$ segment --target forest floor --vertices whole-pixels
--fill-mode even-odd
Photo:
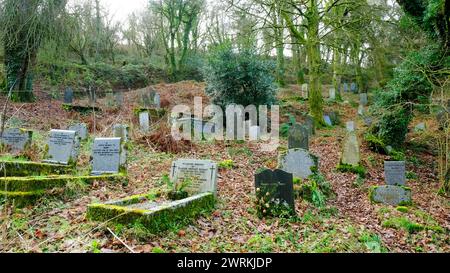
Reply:
[[[133,130],[137,123],[133,109],[138,108],[140,90],[127,92],[122,109],[108,109],[106,100],[100,99],[99,104],[105,110],[94,115],[84,116],[64,111],[61,102],[38,90],[36,103],[24,104],[13,103],[7,112],[13,115],[9,125],[37,130],[34,136],[37,147],[31,156],[40,161],[49,129],[64,128],[73,120],[80,120],[88,124],[92,133],[95,125],[95,136],[110,136],[112,124],[130,124],[132,145],[128,156],[129,164],[128,169],[129,183],[125,186],[108,182],[96,183],[89,186],[72,185],[63,198],[46,198],[35,205],[21,210],[2,207],[0,218],[0,252],[129,252],[131,248],[135,252],[450,252],[450,199],[437,195],[438,188],[436,156],[429,150],[417,149],[429,140],[429,133],[409,133],[406,151],[408,186],[412,188],[414,205],[406,212],[400,212],[394,207],[372,204],[368,197],[368,187],[384,184],[383,163],[387,157],[370,151],[362,139],[365,129],[363,121],[357,116],[358,96],[345,93],[344,98],[348,103],[326,103],[326,109],[340,112],[341,125],[319,130],[310,142],[310,151],[320,158],[320,171],[332,185],[335,196],[327,201],[326,207],[319,208],[301,199],[296,200],[297,217],[289,219],[270,218],[262,219],[257,217],[255,208],[254,177],[256,171],[262,167],[275,168],[277,164],[278,151],[267,153],[261,152],[259,143],[243,143],[205,142],[193,144],[189,151],[172,154],[159,152],[151,143],[143,144],[139,130]],[[156,235],[150,234],[141,228],[130,228],[117,225],[109,228],[86,219],[86,209],[89,204],[123,198],[130,195],[146,193],[155,188],[162,186],[162,177],[169,172],[172,161],[178,158],[212,159],[218,162],[230,159],[236,164],[233,169],[220,171],[218,179],[218,203],[214,212],[196,219],[190,226],[174,227],[169,231]],[[335,171],[340,159],[345,132],[345,121],[356,120],[361,143],[362,162],[369,173],[364,181],[359,181],[356,175]],[[171,106],[178,104],[193,104],[193,96],[202,96],[206,105],[208,101],[204,94],[204,84],[192,82],[181,82],[174,84],[161,84],[153,86]],[[292,114],[301,122],[301,114],[309,111],[307,103],[298,99],[299,87],[293,86],[280,91],[281,115]],[[89,165],[91,139],[83,146],[78,164],[81,169]],[[434,116],[421,114],[416,117],[411,127],[420,122],[426,122],[429,132],[436,126]],[[420,230],[412,228],[418,223],[424,227]],[[286,147],[286,139],[282,139],[281,147]],[[112,232],[119,237],[123,242],[116,239]]]

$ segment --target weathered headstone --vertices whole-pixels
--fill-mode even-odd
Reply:
[[[161,109],[161,101],[160,94],[158,93],[156,93],[154,97],[154,104],[155,108],[159,109],[160,107]]]
[[[333,126],[333,123],[330,117],[331,116],[325,115],[324,118],[325,123],[329,126]]]
[[[368,104],[368,97],[367,93],[361,93],[360,96],[360,105],[367,106]]]
[[[358,166],[360,162],[360,147],[358,139],[356,134],[353,130],[353,132],[348,133],[345,139],[344,144],[341,162],[345,164],[353,166]]]
[[[68,104],[72,104],[73,102],[73,97],[74,93],[72,88],[69,87],[65,89],[64,94],[64,103]]]
[[[24,150],[31,144],[33,132],[22,129],[16,128],[5,128],[2,135],[0,141],[1,144],[9,146],[13,152],[19,152]]]
[[[349,92],[349,87],[348,83],[345,82],[343,85],[344,92]]]
[[[150,130],[150,119],[149,112],[145,111],[139,113],[139,118],[140,130],[145,133],[148,133]]]
[[[294,124],[290,129],[289,132],[288,145],[288,149],[294,149],[299,148],[307,150],[309,150],[309,138],[308,129],[304,126],[298,123]]]
[[[329,92],[329,96],[330,100],[336,100],[336,89],[334,88],[330,88]]]
[[[411,196],[411,190],[403,187],[390,185],[383,186],[379,186],[374,188],[371,194],[371,200],[377,203],[381,203],[395,206],[403,204],[410,204],[412,199]]]
[[[307,150],[301,149],[291,149],[285,154],[280,156],[279,163],[280,169],[281,169],[289,173],[292,173],[294,177],[299,178],[306,179],[313,174],[313,169],[318,167],[318,161],[317,157],[311,154]]]
[[[417,132],[422,132],[426,130],[426,126],[424,122],[422,122],[415,126],[414,131]]]
[[[128,141],[129,133],[129,126],[127,125],[117,124],[113,126],[113,137],[116,138],[121,138],[123,142],[127,142]]]
[[[209,192],[216,193],[217,185],[217,164],[210,160],[179,159],[173,162],[172,167],[170,178],[176,184],[181,183],[185,183],[187,179],[191,182],[185,189],[189,194],[196,194],[200,193]]]
[[[121,138],[95,138],[92,151],[93,161],[92,171],[91,173],[92,175],[113,174],[118,173],[120,169],[121,161],[121,155],[120,157],[121,149]]]
[[[122,91],[116,91],[115,94],[115,104],[117,107],[121,107],[124,103],[124,97]]]
[[[303,84],[301,88],[302,92],[302,96],[303,98],[307,98],[309,97],[308,84],[304,83],[306,84]]]
[[[405,161],[385,161],[384,163],[385,177],[386,184],[389,185],[405,186],[406,184],[406,166]]]
[[[348,132],[355,132],[355,122],[353,121],[348,121],[346,124],[346,128]]]
[[[283,205],[287,208],[295,211],[294,195],[293,188],[293,174],[278,169],[273,171],[271,170],[265,170],[255,175],[255,183],[256,191],[258,199],[264,198],[264,200],[274,203]]]
[[[71,131],[76,131],[78,136],[81,140],[86,140],[88,136],[87,125],[84,123],[77,123],[70,126],[69,126],[68,130]]]
[[[76,151],[77,147],[77,136],[75,131],[61,130],[51,130],[49,139],[48,144],[48,150],[45,161],[46,162],[61,164],[68,164],[72,162],[76,162],[76,158],[73,156],[79,152]]]

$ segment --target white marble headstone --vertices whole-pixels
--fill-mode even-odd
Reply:
[[[144,112],[139,113],[139,118],[140,128],[142,132],[147,133],[150,131],[150,119],[149,112],[146,111]]]
[[[121,160],[120,154],[121,150],[121,138],[95,138],[92,151],[93,161],[92,175],[113,174],[119,172]]]
[[[191,184],[186,188],[186,191],[191,194],[197,194],[201,193],[208,192],[216,193],[217,185],[217,164],[210,160],[181,159],[180,159],[173,162],[170,176],[172,181],[176,183],[183,183],[183,181],[187,179],[191,180]]]

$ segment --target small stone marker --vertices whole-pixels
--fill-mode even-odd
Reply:
[[[360,105],[367,106],[368,104],[368,94],[366,93],[361,93],[360,96]]]
[[[139,113],[139,120],[140,128],[142,132],[147,133],[150,131],[150,119],[149,112],[145,111]]]
[[[281,155],[279,161],[280,169],[281,169],[289,173],[292,173],[295,178],[299,178],[306,179],[313,174],[312,168],[318,168],[318,159],[307,151],[303,149],[290,149],[285,155]]]
[[[65,89],[64,94],[64,103],[68,104],[72,104],[73,102],[73,93],[74,95],[72,88],[69,87]]]
[[[333,126],[332,120],[331,120],[330,116],[326,115],[325,114],[324,119],[325,123],[329,126]]]
[[[373,118],[371,117],[366,116],[365,118],[364,116],[364,121],[365,125],[369,127],[372,126],[373,120]]]
[[[129,126],[127,125],[117,124],[113,126],[113,136],[116,138],[121,138],[123,143],[128,141],[129,133]]]
[[[154,97],[154,104],[155,108],[160,109],[161,107],[161,101],[160,94],[158,93],[156,93]]]
[[[424,122],[422,122],[415,126],[414,131],[417,132],[422,132],[426,130],[426,126]]]
[[[411,203],[411,190],[403,187],[390,185],[383,186],[379,186],[374,188],[371,194],[371,198],[373,202],[387,204],[389,205],[396,206],[403,204],[407,204]]]
[[[182,183],[187,179],[191,180],[191,184],[186,187],[187,192],[192,195],[202,193],[209,192],[216,193],[217,185],[217,164],[210,160],[179,159],[173,162],[172,167],[170,178],[175,183]]]
[[[349,92],[349,87],[348,83],[345,82],[343,85],[344,92]]]
[[[92,151],[93,159],[93,164],[92,175],[113,174],[118,173],[120,168],[121,159],[120,155],[121,149],[121,138],[95,138]]]
[[[358,89],[357,84],[353,82],[352,82],[350,87],[351,91],[351,92],[356,93],[357,93]]]
[[[76,131],[78,136],[81,140],[86,140],[88,135],[87,129],[87,125],[84,123],[77,123],[70,126],[69,126],[68,130],[71,131]]]
[[[260,127],[258,126],[251,126],[249,130],[249,140],[252,141],[258,141],[260,138]]]
[[[385,176],[386,184],[389,185],[405,186],[406,184],[406,166],[405,161],[385,161],[384,164]]]
[[[288,208],[295,211],[294,195],[293,188],[293,174],[278,169],[273,171],[271,170],[265,170],[255,175],[255,180],[256,194],[258,199],[263,198],[266,200],[266,198],[276,203],[283,204]]]
[[[298,123],[294,124],[290,129],[289,132],[288,145],[288,149],[294,149],[299,148],[307,150],[309,150],[309,138],[308,129],[304,126]]]
[[[7,129],[5,128],[2,135],[0,139],[0,143],[9,146],[13,152],[18,152],[22,151],[27,148],[31,144],[33,132],[17,128],[11,128]]]
[[[61,164],[68,164],[76,161],[76,157],[73,156],[78,153],[77,148],[77,140],[78,138],[75,131],[61,130],[51,130],[49,139],[48,144],[48,150],[46,162]]]
[[[355,132],[355,123],[354,121],[350,121],[346,123],[346,128],[348,132]]]
[[[329,92],[329,96],[330,100],[336,100],[336,89],[334,88],[330,88]]]
[[[303,84],[301,88],[302,92],[302,96],[303,98],[307,98],[309,97],[308,84],[304,83],[306,84]]]
[[[353,166],[359,166],[360,160],[360,148],[358,139],[356,134],[353,130],[352,132],[348,133],[344,142],[344,146],[341,160],[343,164],[345,164]]]

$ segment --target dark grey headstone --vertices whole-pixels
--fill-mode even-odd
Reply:
[[[377,203],[381,203],[389,205],[396,206],[402,204],[407,204],[411,203],[412,198],[411,197],[411,190],[403,187],[390,185],[386,185],[384,186],[380,186],[375,188],[371,196],[373,201]]]
[[[293,190],[293,174],[278,169],[273,171],[271,170],[265,170],[255,175],[255,185],[258,198],[265,198],[268,194],[270,197],[269,199],[277,203],[284,204],[289,208],[295,211],[294,195]]]
[[[73,102],[73,97],[74,93],[72,89],[72,88],[68,87],[70,88],[66,88],[64,92],[64,103],[68,104],[72,104]]]
[[[405,161],[385,161],[384,163],[384,167],[386,184],[389,185],[397,185],[402,186],[406,185],[406,166]]]
[[[33,132],[17,128],[6,128],[8,129],[4,129],[3,133],[0,139],[0,143],[1,143],[10,147],[13,152],[19,152],[24,150],[28,146],[31,144]]]
[[[121,138],[95,138],[92,151],[93,161],[92,175],[113,174],[119,172],[121,159],[120,155],[121,149]]]
[[[307,150],[309,150],[309,138],[308,129],[304,126],[298,123],[294,124],[289,131],[288,145],[288,149],[292,149],[299,148]]]

